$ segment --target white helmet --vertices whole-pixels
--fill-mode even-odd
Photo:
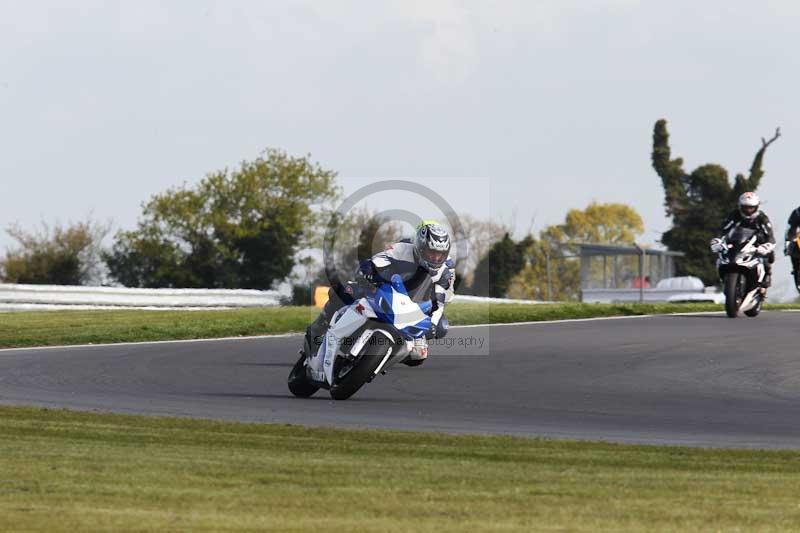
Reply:
[[[760,199],[756,193],[752,192],[744,192],[739,198],[739,211],[743,218],[747,220],[753,220],[759,215]]]
[[[442,226],[435,221],[431,220],[421,221],[418,226],[414,242],[415,250],[415,254],[418,264],[428,270],[437,270],[442,266],[448,257],[451,246],[451,241],[448,231]]]

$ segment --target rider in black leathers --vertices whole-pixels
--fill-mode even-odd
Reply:
[[[800,206],[791,212],[788,221],[788,228],[785,239],[784,250],[784,254],[791,256],[792,266],[792,274],[794,277],[800,266],[800,250],[795,243],[797,236],[798,229],[800,229]]]
[[[761,287],[768,288],[771,284],[772,265],[775,259],[774,249],[776,242],[774,235],[773,228],[768,216],[760,208],[760,200],[754,192],[744,192],[739,199],[739,207],[728,215],[720,230],[720,234],[724,236],[737,225],[743,227],[755,229],[757,233],[758,253],[766,258],[765,264],[766,275]],[[712,251],[718,252],[722,238],[714,238],[712,242]]]

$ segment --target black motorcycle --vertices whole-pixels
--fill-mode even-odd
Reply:
[[[719,253],[717,264],[726,300],[725,309],[728,317],[735,318],[741,310],[748,317],[755,317],[760,313],[766,294],[766,290],[762,285],[766,275],[765,258],[757,253],[757,235],[756,230],[738,226],[732,229],[722,240],[723,249]]]
[[[800,234],[789,245],[789,255],[792,262],[793,282],[799,294],[800,292]]]

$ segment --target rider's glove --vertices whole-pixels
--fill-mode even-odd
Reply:
[[[383,280],[377,272],[370,261],[366,261],[360,265],[360,266],[356,273],[356,281],[362,288],[369,289],[373,289],[376,285],[380,284]]]
[[[447,289],[454,288],[456,278],[455,263],[452,259],[448,258],[445,263],[448,270],[448,275],[449,283]]]
[[[756,250],[757,254],[764,256],[769,255],[774,249],[774,245],[770,243],[765,243],[760,245],[759,245]]]
[[[712,239],[710,244],[710,248],[712,252],[717,253],[721,252],[725,250],[725,246],[721,238],[716,238]]]
[[[786,256],[790,255],[790,249],[792,242],[787,240],[784,245],[784,255]]]

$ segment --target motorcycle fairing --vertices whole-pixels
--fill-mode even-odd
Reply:
[[[333,375],[336,358],[359,354],[365,345],[377,334],[386,338],[388,348],[374,374],[378,374],[387,364],[403,359],[413,347],[413,339],[424,336],[432,327],[430,312],[432,305],[430,301],[416,303],[409,296],[400,276],[394,275],[391,284],[383,284],[377,288],[374,295],[361,298],[335,313],[331,320],[331,324],[317,353],[307,361],[309,378],[322,384],[332,384],[334,379]],[[370,319],[384,323],[390,329],[365,327]],[[401,334],[402,338],[396,339],[392,329]],[[343,346],[345,341],[353,343],[348,347]],[[402,346],[398,349],[396,343],[403,340]]]
[[[375,314],[369,310],[369,305],[363,298],[338,311],[333,317],[330,325],[316,354],[309,359],[308,366],[311,379],[324,383],[328,367],[332,372],[333,361],[340,347],[341,342],[349,337],[367,322],[368,318],[375,318]]]
[[[424,336],[432,327],[431,315],[432,303],[428,300],[416,304],[409,296],[400,276],[396,274],[392,278],[391,284],[383,284],[376,289],[374,296],[368,298],[377,318],[393,326],[407,339],[419,338]]]

